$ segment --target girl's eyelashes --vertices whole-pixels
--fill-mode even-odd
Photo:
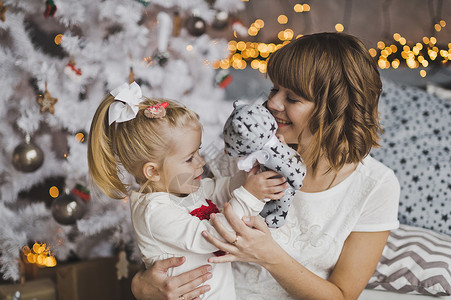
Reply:
[[[195,154],[198,153],[199,150],[203,149],[202,148],[202,146],[199,146],[198,151],[197,150],[196,153],[191,156],[188,160],[185,161],[188,162],[188,163],[193,161]]]

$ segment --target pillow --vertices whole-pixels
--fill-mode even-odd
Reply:
[[[451,235],[451,135],[451,102],[434,96],[418,88],[398,85],[383,78],[383,91],[379,104],[381,122],[384,133],[381,138],[381,147],[371,151],[372,156],[394,170],[401,186],[401,193],[398,217],[401,223],[425,228]]]
[[[425,229],[401,224],[398,229],[391,231],[386,246],[383,251],[381,259],[376,269],[367,286],[368,289],[384,290],[394,292],[410,294],[420,294],[442,296],[451,295],[451,236]]]

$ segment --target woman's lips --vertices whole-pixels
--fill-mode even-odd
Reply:
[[[277,123],[278,127],[285,127],[291,125],[291,122],[281,119],[275,117],[275,119]]]
[[[200,175],[194,178],[194,180],[200,180],[202,176],[202,174],[200,174]]]

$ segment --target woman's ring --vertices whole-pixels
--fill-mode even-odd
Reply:
[[[184,295],[180,295],[178,298],[178,300],[185,300],[185,299]]]
[[[238,235],[236,235],[236,237],[234,241],[230,243],[236,246],[237,241],[238,239]]]

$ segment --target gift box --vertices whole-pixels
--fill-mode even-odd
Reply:
[[[24,300],[56,300],[56,290],[55,283],[51,279],[47,278],[43,278],[25,282],[24,284],[10,284],[0,285],[0,299],[9,300],[17,299]],[[13,297],[16,295],[16,298]]]
[[[129,275],[127,279],[117,279],[117,268],[116,270],[117,257],[108,257],[74,263],[57,265],[54,269],[56,274],[56,287],[58,300],[131,300],[135,299],[131,292],[131,279],[138,269],[135,265],[129,265]]]

